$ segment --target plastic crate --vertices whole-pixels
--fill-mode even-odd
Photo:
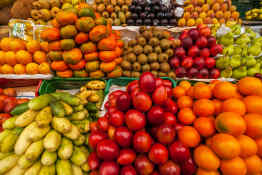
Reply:
[[[130,82],[136,80],[138,80],[138,78],[137,78],[121,77],[119,78],[109,79],[107,82],[105,91],[105,95],[107,95],[109,92],[110,88],[112,85],[125,86]],[[176,81],[168,77],[160,77],[165,80],[170,80],[172,83],[174,88],[176,85]]]
[[[57,90],[66,90],[79,89],[88,82],[94,80],[101,80],[106,82],[107,84],[106,80],[102,79],[86,78],[65,78],[67,79],[61,78],[56,77],[50,80],[43,80],[40,86],[39,87],[38,91],[38,95],[43,95],[43,94],[55,92]]]

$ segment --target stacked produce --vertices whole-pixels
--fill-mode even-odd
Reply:
[[[56,175],[76,174],[81,175],[86,173],[89,171],[89,167],[87,163],[87,158],[89,154],[88,150],[84,145],[88,144],[87,136],[90,121],[88,107],[86,110],[81,99],[76,96],[63,92],[58,92],[50,94],[46,94],[38,97],[31,100],[26,107],[16,111],[16,115],[10,119],[6,120],[3,126],[5,130],[1,134],[1,145],[0,149],[1,151],[0,170],[1,174],[37,175],[58,174]],[[93,93],[86,96],[88,100],[93,99]]]
[[[201,24],[223,24],[231,21],[235,21],[241,23],[241,19],[239,19],[239,12],[236,11],[236,7],[235,6],[231,4],[231,0],[216,0],[218,1],[212,0],[188,0],[185,2],[184,13],[183,18],[179,19],[178,24],[178,26],[182,27],[185,26],[195,26]]]
[[[245,16],[246,20],[262,20],[262,7],[258,8],[256,8],[249,10],[245,13]]]
[[[223,45],[223,56],[219,57],[216,63],[216,67],[221,70],[221,77],[240,79],[247,76],[253,76],[257,73],[261,73],[261,63],[262,43],[262,37],[258,37],[258,34],[253,31],[252,29],[248,28],[243,28],[239,25],[235,25],[230,28],[221,27],[220,31],[227,31],[222,36],[218,37],[218,42]],[[245,29],[245,32],[241,31]]]
[[[179,16],[180,18],[183,13],[183,8],[179,7],[178,8],[176,2],[168,1],[154,0],[150,1],[142,0],[133,0],[131,6],[129,6],[129,10],[131,11],[131,15],[130,19],[127,20],[128,25],[135,26],[147,25],[148,26],[154,25],[155,26],[175,26],[177,23],[177,19]]]
[[[181,41],[182,46],[176,48],[174,52],[174,57],[170,61],[171,66],[175,69],[176,76],[180,78],[184,77],[195,78],[207,78],[216,79],[220,77],[220,71],[215,68],[216,64],[216,60],[215,58],[218,54],[222,53],[223,49],[222,46],[216,43],[216,38],[211,35],[211,29],[203,25],[199,25],[198,27],[190,30],[184,30],[179,37]]]
[[[45,46],[41,44],[37,41],[33,40],[26,42],[26,41],[15,38],[3,38],[0,42],[1,49],[0,52],[0,70],[1,74],[49,74],[51,73],[46,54],[46,50]]]
[[[130,16],[131,14],[129,11],[129,6],[130,6],[132,1],[130,0],[108,0],[104,1],[100,0],[95,0],[94,4],[93,5],[94,9],[102,16],[107,19],[109,23],[115,26],[119,26],[121,25],[125,26],[127,24],[127,20]]]
[[[51,64],[52,71],[55,71],[57,76],[65,78],[68,77],[88,77],[98,78],[107,76],[108,77],[118,77],[122,75],[121,67],[118,66],[122,60],[121,56],[123,43],[120,39],[118,32],[112,31],[111,26],[103,17],[96,18],[92,8],[83,8],[79,10],[77,16],[75,13],[67,11],[61,11],[56,16],[56,28],[51,28],[44,30],[41,34],[42,39],[49,42],[49,50],[48,57],[52,63]]]
[[[138,36],[134,39],[129,41],[125,48],[123,56],[123,61],[121,64],[123,71],[123,76],[132,77],[138,77],[142,74],[140,73],[150,71],[156,76],[162,77],[167,76],[175,78],[175,75],[168,63],[169,58],[173,56],[174,41],[170,40],[171,34],[167,31],[153,27],[149,28],[143,26],[140,27]]]

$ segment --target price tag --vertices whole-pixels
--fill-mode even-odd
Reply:
[[[26,29],[26,25],[23,23],[15,23],[12,30],[12,36],[17,37],[22,39],[26,39],[25,35],[26,35],[25,33]]]

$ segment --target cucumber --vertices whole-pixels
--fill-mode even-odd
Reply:
[[[14,115],[19,115],[27,111],[29,108],[28,103],[30,102],[26,102],[26,103],[21,104],[17,106],[11,111],[11,115],[16,116]]]

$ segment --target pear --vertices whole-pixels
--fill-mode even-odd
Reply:
[[[247,60],[246,63],[247,67],[251,67],[256,65],[257,62],[255,58],[253,57],[255,56],[247,56],[246,59]]]
[[[220,38],[220,43],[225,46],[228,46],[234,44],[234,39],[233,34],[234,33],[230,32],[226,34]]]
[[[234,47],[234,51],[233,55],[241,55],[242,51],[242,48],[237,46]]]
[[[217,59],[216,62],[216,67],[219,69],[224,69],[228,67],[229,65],[230,67],[230,62],[229,57],[221,57]]]
[[[242,44],[249,44],[247,43],[251,42],[251,40],[247,34],[245,34],[247,33],[243,34],[239,37],[236,39],[235,44],[241,45]]]
[[[232,68],[230,67],[226,68],[225,70],[221,71],[221,77],[227,78],[231,78],[232,76]]]
[[[232,77],[236,79],[240,79],[247,76],[247,70],[246,66],[241,66],[243,67],[240,67],[236,69],[233,70],[233,72]]]
[[[260,73],[260,64],[256,64],[255,66],[248,69],[247,71],[247,75],[249,76],[253,76],[257,73]]]
[[[223,55],[232,56],[234,53],[234,45],[231,45],[223,49]]]
[[[246,46],[242,48],[242,57],[246,57],[248,54],[248,50],[247,46]]]
[[[252,45],[252,46],[248,48],[248,52],[250,55],[257,56],[261,53],[261,49],[260,45]]]
[[[232,56],[230,60],[230,64],[232,68],[236,68],[240,66],[241,64],[241,56],[239,55],[236,55]]]
[[[234,35],[240,35],[241,33],[241,25],[235,25],[231,27],[231,30]]]

